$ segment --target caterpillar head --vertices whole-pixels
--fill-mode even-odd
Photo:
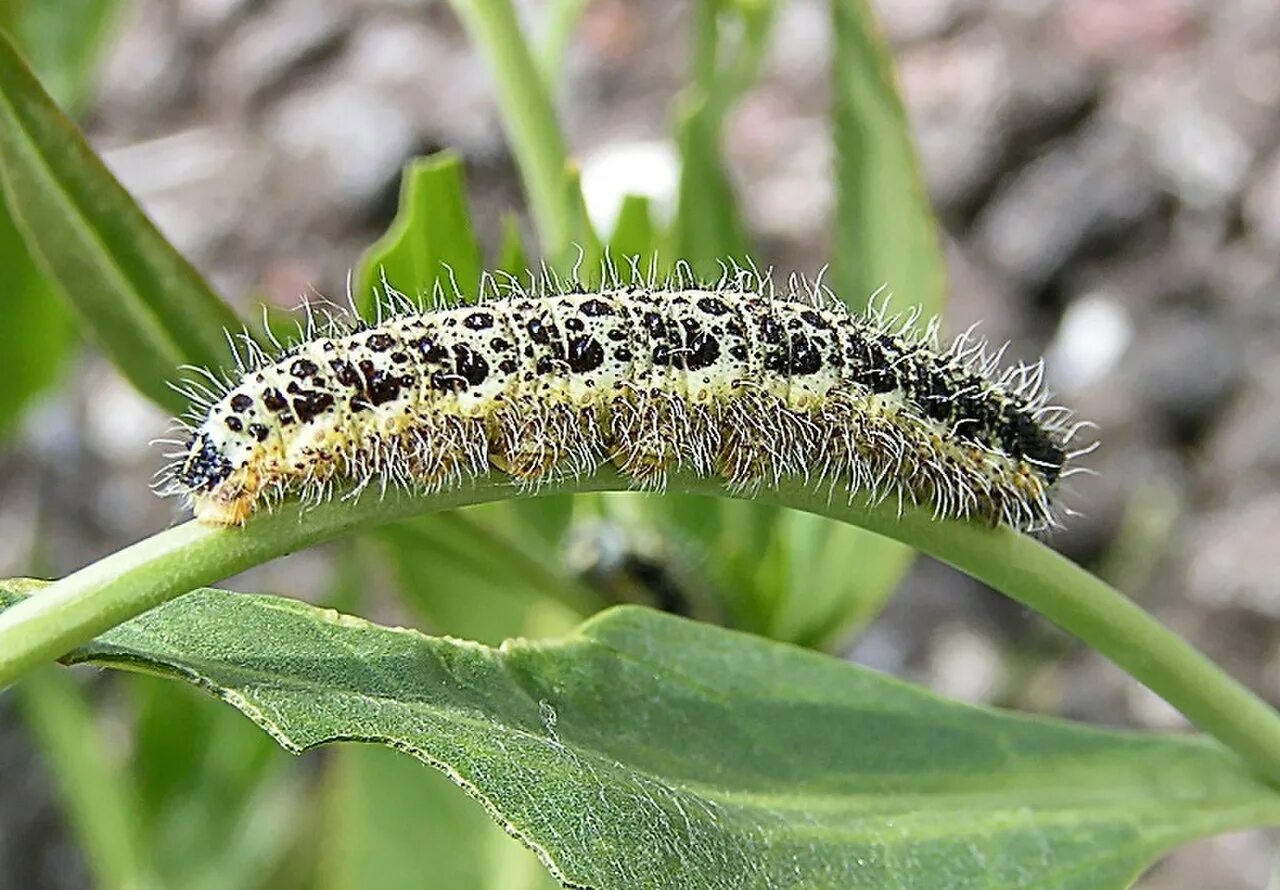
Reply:
[[[258,487],[258,474],[252,467],[243,465],[237,467],[227,455],[225,445],[219,443],[204,429],[193,433],[187,448],[187,454],[178,468],[176,481],[185,488],[191,501],[196,519],[206,524],[222,526],[242,525],[249,516]]]

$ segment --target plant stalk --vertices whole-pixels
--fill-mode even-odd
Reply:
[[[1003,527],[992,529],[970,521],[937,521],[926,508],[907,508],[900,516],[896,504],[870,504],[860,497],[846,503],[796,481],[763,493],[764,500],[854,524],[902,542],[950,564],[1037,611],[1114,662],[1182,712],[1193,724],[1239,754],[1257,773],[1280,786],[1280,714],[1117,591],[1036,540]],[[293,501],[252,516],[244,528],[211,528],[192,521],[153,536],[86,567],[0,613],[0,689],[34,666],[61,656],[101,632],[167,600],[273,558],[359,528],[470,504],[528,495],[496,472],[447,491],[427,494],[370,491],[350,500],[337,499],[305,510]],[[542,494],[628,489],[627,481],[609,468],[587,478],[562,480],[541,487]],[[729,496],[716,480],[679,476],[673,479],[670,490],[702,495]]]
[[[451,0],[451,4],[474,42],[485,57],[495,75],[498,102],[509,140],[527,192],[531,212],[542,243],[543,254],[558,262],[570,253],[571,209],[565,193],[567,150],[557,122],[551,95],[534,59],[509,0]]]

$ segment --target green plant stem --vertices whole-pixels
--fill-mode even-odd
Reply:
[[[935,521],[925,509],[908,509],[899,517],[896,504],[870,505],[858,498],[849,504],[796,482],[765,493],[766,500],[858,525],[910,545],[956,567],[1030,607],[1087,643],[1179,709],[1191,722],[1233,750],[1269,781],[1280,784],[1280,714],[1114,589],[1034,539],[1003,528],[990,529],[973,522]],[[80,570],[0,614],[0,688],[39,663],[59,657],[99,633],[166,600],[281,555],[360,528],[461,505],[523,496],[508,478],[494,473],[452,490],[431,494],[366,492],[361,498],[332,501],[303,511],[295,502],[255,515],[243,528],[217,529],[190,522],[158,534]],[[602,470],[591,477],[548,484],[540,490],[544,494],[627,489],[627,482],[612,470]],[[715,480],[677,476],[670,489],[693,494],[727,496]]]
[[[77,836],[78,845],[96,886],[140,890],[159,886],[148,870],[148,858],[139,835],[140,812],[126,775],[112,759],[113,746],[106,744],[101,730],[95,723],[89,703],[73,677],[46,667],[29,675],[19,689],[18,701],[34,743],[38,744],[49,778],[58,790],[67,820]]]
[[[498,102],[517,163],[527,191],[530,209],[546,255],[557,261],[566,258],[570,249],[570,208],[565,187],[567,152],[556,118],[551,96],[534,60],[509,0],[450,0],[452,5],[474,42],[486,58],[495,76]]]
[[[538,52],[538,62],[548,94],[554,98],[559,90],[563,76],[565,58],[570,39],[590,0],[555,0],[548,5],[542,39]]]

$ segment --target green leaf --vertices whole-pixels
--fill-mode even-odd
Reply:
[[[754,495],[769,503],[827,516],[902,542],[955,567],[1034,610],[1088,644],[1171,704],[1193,723],[1236,752],[1259,773],[1280,785],[1280,714],[1117,591],[1035,539],[1010,528],[963,520],[939,520],[927,505],[885,502],[860,495],[840,499],[802,479],[784,479]],[[40,663],[56,658],[126,619],[180,595],[286,553],[359,530],[461,506],[518,499],[532,495],[499,471],[436,490],[374,489],[310,504],[287,499],[269,511],[255,511],[240,528],[212,527],[194,520],[158,533],[50,584],[48,589],[0,613],[0,689]],[[569,475],[546,481],[540,496],[626,490],[630,482],[612,467],[600,467],[588,476]],[[676,470],[667,477],[670,490],[719,497],[745,496],[726,489],[724,482]]]
[[[1237,758],[1209,740],[1118,733],[959,705],[832,658],[634,607],[610,610],[558,643],[510,641],[499,648],[385,628],[288,600],[204,589],[171,601],[70,653],[66,659],[184,678],[232,703],[291,751],[335,741],[378,741],[412,753],[451,776],[568,884],[595,888],[900,887],[1120,888],[1160,853],[1190,838],[1280,821],[1280,794],[1249,775]]]
[[[266,738],[211,701],[152,677],[134,676],[127,689],[134,718],[131,780],[137,793],[154,865],[164,887],[221,890],[273,886],[264,877],[280,867],[305,822],[303,816],[309,802],[302,785],[303,771]]]
[[[227,353],[222,329],[240,326],[230,309],[216,297],[189,263],[163,238],[36,81],[10,42],[0,34],[0,178],[6,201],[32,253],[48,278],[83,317],[89,330],[133,384],[160,404],[176,412],[186,408],[184,400],[165,385],[182,363],[218,368]]]
[[[0,4],[0,28],[5,29],[22,48],[42,83],[60,107],[75,112],[95,85],[93,79],[101,51],[111,32],[121,4],[118,0],[63,0],[55,4],[38,0],[7,0]]]
[[[442,775],[423,769],[421,763],[399,752],[368,746],[345,746],[328,758],[325,779],[325,822],[320,873],[322,890],[389,890],[425,886],[474,890],[537,890],[557,886],[532,853],[502,831],[490,818]]]
[[[868,297],[884,285],[894,294],[893,309],[903,311],[919,305],[926,320],[941,313],[945,299],[945,269],[936,222],[926,194],[906,115],[896,87],[892,59],[865,0],[832,0],[835,41],[832,74],[834,99],[831,119],[836,150],[837,201],[832,254],[835,290],[856,309],[862,309]]]
[[[897,91],[891,56],[863,0],[832,0],[835,28],[833,131],[837,150],[836,181],[837,204],[832,252],[835,290],[854,311],[865,311],[869,297],[885,284],[896,297],[891,306],[897,312],[920,306],[924,320],[941,313],[945,304],[945,266],[936,223],[925,190],[906,115]],[[913,562],[908,549],[862,530],[821,522],[807,530],[814,549],[823,556],[817,566],[798,565],[818,573],[804,575],[816,596],[796,597],[793,577],[770,622],[771,632],[788,640],[828,644],[874,617]],[[805,520],[789,519],[792,526]]]
[[[514,213],[507,212],[502,215],[501,230],[501,237],[495,269],[519,278],[523,276],[530,267],[524,247],[518,219]]]
[[[861,628],[878,614],[914,559],[914,550],[900,543],[861,529],[809,514],[787,513],[777,532],[778,548],[785,560],[786,576],[770,614],[769,637],[817,647],[837,644],[844,637]]]
[[[90,872],[97,886],[140,889],[157,885],[147,873],[145,849],[138,834],[138,807],[110,754],[107,737],[94,720],[88,704],[73,678],[46,668],[29,675],[18,687],[19,700],[26,722],[41,753]]]
[[[6,433],[30,399],[57,379],[74,342],[74,327],[65,306],[52,291],[32,261],[4,203],[0,199],[0,307],[6,328],[14,334],[5,338],[4,348],[0,350],[0,379],[5,382],[0,388],[0,435]]]
[[[910,551],[865,532],[748,503],[721,503],[711,511],[694,509],[682,502],[655,505],[656,515],[678,523],[710,555],[708,571],[725,598],[733,625],[783,639],[816,645],[829,643],[875,615],[911,563]],[[754,82],[777,5],[769,2],[729,4],[716,0],[702,0],[696,24],[695,79],[679,105],[677,131],[682,160],[678,212],[672,236],[677,256],[689,261],[701,276],[715,276],[722,258],[746,263],[751,254],[732,190],[719,155],[724,116],[734,100]],[[801,536],[826,559],[819,587],[806,572],[814,569],[791,547]],[[703,519],[686,524],[681,517],[700,514]],[[739,45],[731,46],[728,34],[741,34]],[[736,31],[726,25],[732,21],[740,26]]]
[[[399,580],[405,600],[436,629],[499,640],[510,624],[511,611],[555,612],[556,605],[544,603],[546,583],[532,597],[523,577],[513,577],[508,564],[492,561],[495,531],[484,522],[503,514],[532,514],[547,510],[543,505],[525,504],[487,510],[473,520],[455,516],[430,517],[383,530],[377,535]],[[402,181],[400,207],[389,231],[364,254],[357,277],[357,302],[367,315],[382,275],[396,289],[415,295],[430,295],[437,284],[451,297],[456,286],[466,298],[477,295],[481,271],[481,253],[470,226],[461,161],[451,152],[416,160],[406,167]],[[506,216],[500,268],[522,278],[526,267],[515,217]],[[480,549],[464,560],[454,549],[460,541]]]
[[[911,548],[880,535],[820,516],[747,503],[690,498],[668,511],[655,511],[668,527],[668,534],[680,540],[698,542],[704,564],[702,568],[721,596],[730,626],[779,640],[814,647],[834,646],[870,621],[880,611],[915,556]]]
[[[551,94],[538,68],[510,0],[451,0],[451,5],[492,73],[501,117],[523,185],[545,258],[555,266],[573,260],[574,218],[582,197],[572,195],[566,187],[567,151],[556,117]]]
[[[565,201],[569,208],[569,221],[573,250],[566,260],[557,265],[570,274],[575,281],[586,287],[599,287],[602,279],[602,260],[604,256],[604,248],[590,220],[581,187],[581,170],[572,164],[566,169],[564,179]]]
[[[545,9],[541,40],[537,50],[537,64],[549,95],[554,99],[561,85],[567,48],[573,33],[587,7],[589,0],[552,0]]]
[[[752,255],[732,187],[721,160],[721,143],[725,116],[737,98],[755,82],[778,3],[773,0],[735,3],[724,0],[700,0],[694,22],[693,80],[676,102],[676,139],[681,161],[676,214],[671,231],[675,258],[689,262],[697,274],[715,279],[720,273],[720,262],[732,260],[745,264]]]
[[[648,268],[649,259],[658,248],[657,236],[652,222],[649,197],[629,194],[624,197],[613,232],[608,241],[608,253],[619,269],[620,275],[628,270],[627,263],[634,257],[638,258],[641,271]]]
[[[431,885],[476,890],[534,890],[554,885],[534,855],[506,834],[447,779],[399,753],[368,746],[347,746],[326,757],[320,867],[321,888],[396,888],[420,885],[424,874],[432,875]],[[494,560],[491,554],[513,544],[509,536],[499,539],[513,519],[533,542],[540,536],[502,504],[492,504],[391,525],[371,536],[391,557],[367,547],[348,548],[340,564],[343,576],[329,602],[339,599],[354,603],[363,599],[350,582],[368,587],[368,570],[389,563],[395,570],[402,599],[440,633],[496,641],[518,633],[565,632],[579,619],[525,577],[529,566],[518,560]]]
[[[57,379],[74,343],[75,329],[67,308],[49,286],[34,263],[4,201],[0,197],[0,307],[10,330],[22,333],[8,339],[0,357],[0,379],[6,382],[0,390],[0,435],[4,434],[30,399]],[[113,0],[76,0],[77,9],[70,13],[60,5],[18,0],[0,3],[0,28],[25,48],[43,83],[62,107],[78,109],[88,89],[101,45],[119,4]]]
[[[461,161],[455,153],[448,151],[409,161],[402,175],[399,207],[392,225],[382,237],[366,250],[360,261],[356,277],[355,301],[360,312],[370,317],[376,294],[381,288],[382,275],[396,289],[411,296],[430,299],[438,283],[446,297],[452,299],[456,291],[466,298],[475,298],[481,273],[481,252],[472,231]]]
[[[689,262],[698,275],[713,279],[719,276],[721,261],[735,260],[743,264],[750,258],[751,252],[731,185],[720,161],[719,145],[723,125],[713,106],[705,100],[689,98],[678,112],[677,139],[681,162],[677,199],[677,212],[671,229],[674,256]]]
[[[593,594],[543,555],[545,547],[527,545],[517,536],[505,534],[493,508],[505,505],[490,505],[461,512],[452,511],[388,526],[374,533],[386,548],[404,600],[436,631],[496,644],[517,631],[533,628],[553,632],[562,631],[600,605]],[[503,559],[494,559],[494,553],[503,553]]]

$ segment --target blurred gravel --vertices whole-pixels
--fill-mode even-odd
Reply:
[[[1273,544],[1280,529],[1280,4],[1266,0],[879,0],[934,198],[944,221],[953,275],[952,327],[980,320],[990,337],[1013,339],[1020,358],[1050,351],[1050,384],[1105,432],[1092,477],[1074,479],[1083,516],[1054,539],[1070,556],[1090,562],[1254,688],[1280,703],[1280,590]],[[107,61],[87,130],[108,161],[161,226],[231,300],[253,292],[289,306],[309,287],[340,294],[347,269],[392,212],[400,165],[412,154],[449,146],[463,154],[479,233],[492,242],[500,212],[522,201],[495,109],[489,77],[444,4],[330,0],[134,0]],[[1118,725],[1178,727],[1178,716],[1105,663],[1012,604],[936,565],[921,563],[886,612],[852,647],[853,657],[958,696]],[[165,423],[95,357],[84,359],[74,390],[38,408],[19,444],[0,458],[0,572],[30,572],[24,536],[34,512],[45,519],[41,574],[61,574],[173,520],[172,509],[144,493],[156,456],[137,447]],[[784,7],[763,81],[730,117],[726,152],[766,263],[810,273],[823,265],[832,203],[826,74],[831,52],[825,4],[795,0]],[[580,157],[669,136],[669,103],[686,69],[687,3],[595,0],[567,60],[561,98],[570,144]],[[65,858],[66,838],[51,828],[46,789],[24,768],[32,756],[18,733],[0,729],[0,771],[26,783],[0,798],[0,875],[17,875],[14,864]],[[1274,865],[1276,837],[1253,833],[1195,844],[1144,879],[1143,888],[1261,888]],[[260,587],[299,591],[314,573],[265,567],[254,580]],[[84,887],[83,871],[74,865],[43,870],[30,886]]]

